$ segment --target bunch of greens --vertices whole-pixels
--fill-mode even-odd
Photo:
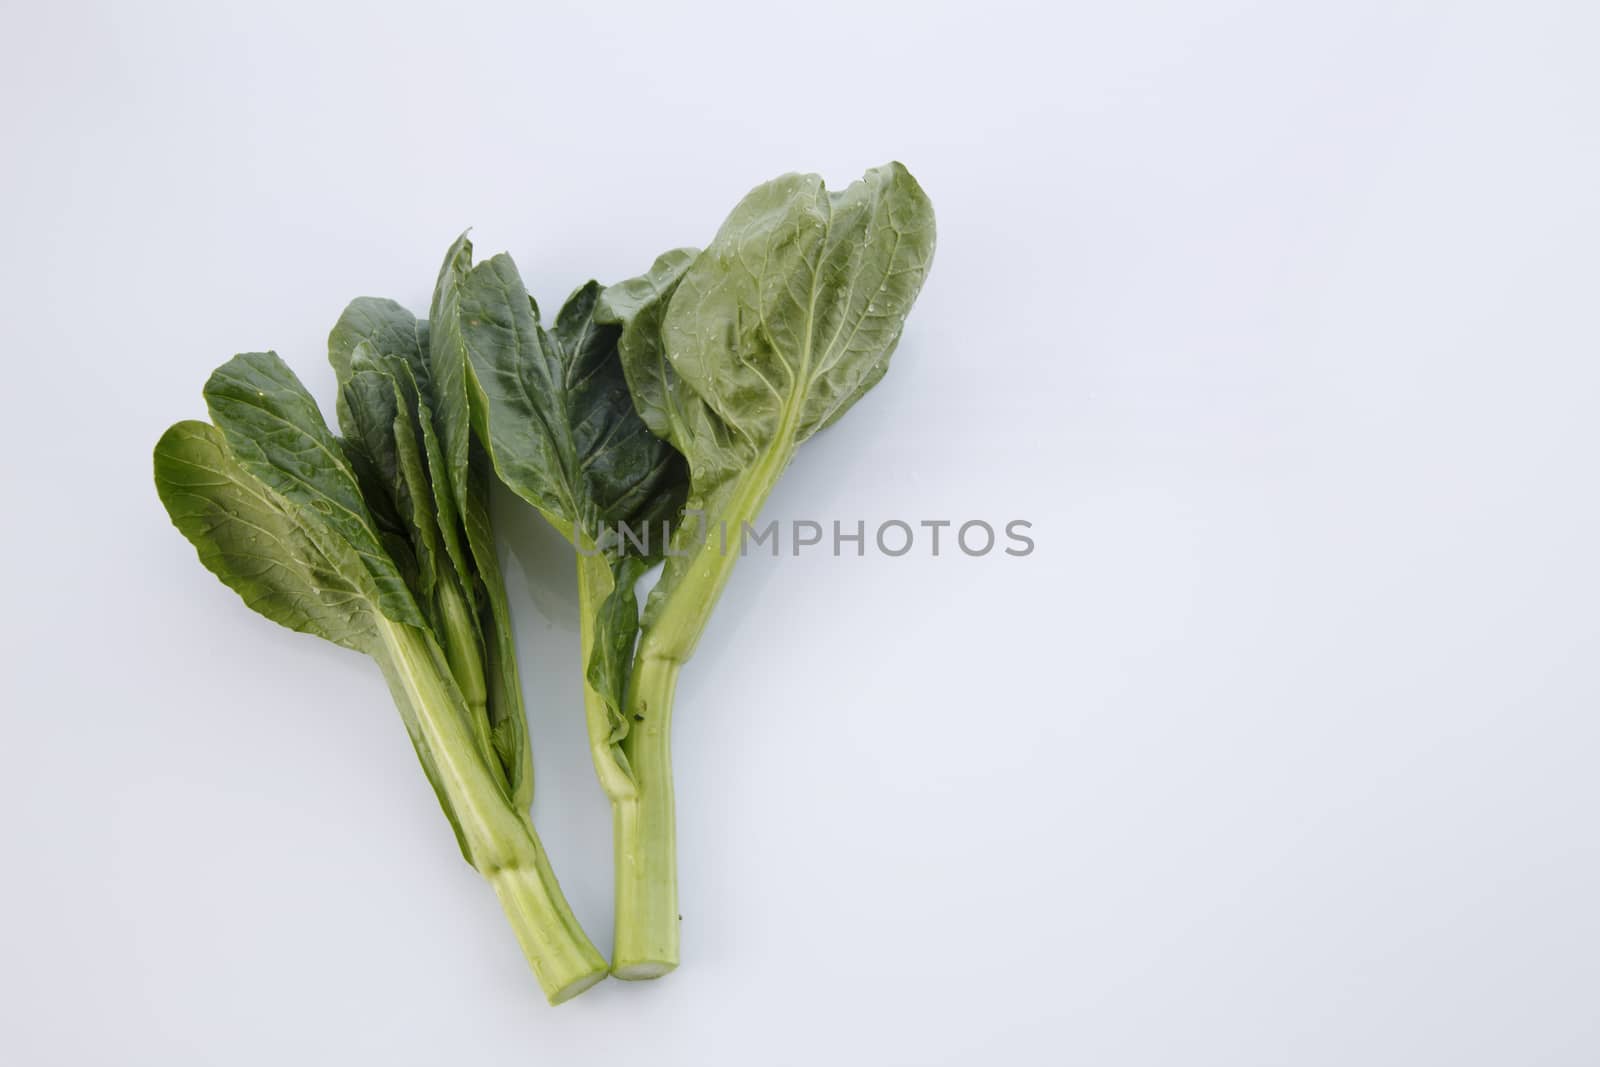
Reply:
[[[614,809],[615,933],[612,973],[621,978],[656,978],[679,962],[674,818],[669,733],[675,686],[739,557],[742,539],[802,441],[834,422],[883,376],[932,259],[936,231],[931,204],[906,168],[894,162],[832,193],[816,175],[787,175],[756,188],[737,205],[707,248],[668,251],[644,275],[597,293],[594,282],[576,291],[547,334],[509,258],[501,255],[469,269],[470,246],[458,242],[440,286],[459,290],[456,325],[468,358],[474,423],[503,481],[547,517],[577,548],[589,732],[596,771]],[[645,568],[665,556],[665,567],[640,622],[634,588]]]
[[[467,442],[464,398],[432,370],[450,362],[427,327],[392,302],[364,299],[351,304],[330,336],[330,353],[340,381],[338,411],[343,437],[333,436],[300,380],[274,352],[241,354],[214,371],[203,391],[212,422],[182,421],[165,432],[155,451],[156,488],[175,525],[196,546],[201,562],[257,612],[276,622],[372,656],[383,671],[423,768],[451,825],[463,855],[492,885],[549,1000],[559,1004],[604,978],[606,965],[569,909],[529,818],[532,771],[508,608],[487,511],[488,461]]]
[[[568,909],[528,816],[533,778],[508,608],[486,502],[492,473],[547,518],[576,548],[587,725],[595,771],[612,804],[616,889],[612,974],[629,980],[661,976],[679,963],[675,838],[669,732],[675,685],[741,552],[742,539],[801,443],[837,419],[883,376],[934,254],[934,213],[917,182],[896,162],[834,193],[815,175],[784,175],[745,196],[706,248],[666,252],[644,275],[608,288],[590,281],[571,295],[548,330],[508,255],[475,264],[465,235],[448,249],[426,322],[386,299],[352,302],[329,337],[342,437],[333,435],[294,373],[272,352],[239,355],[216,371],[203,390],[213,423],[179,422],[162,437],[154,456],[158,493],[205,566],[267,618],[372,656],[381,666],[423,766],[468,861],[492,883],[551,1003],[574,997],[605,975],[606,966]],[[665,563],[641,618],[635,589],[647,569]]]

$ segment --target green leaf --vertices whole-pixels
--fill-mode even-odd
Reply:
[[[329,336],[329,356],[342,392],[338,412],[340,428],[349,436],[342,394],[343,386],[352,374],[356,346],[366,343],[379,355],[397,357],[406,361],[423,396],[430,394],[428,322],[416,319],[406,308],[391,300],[363,296],[348,304]]]
[[[388,382],[373,375],[364,375],[358,379],[353,376],[342,381],[338,398],[341,427],[345,435],[339,442],[356,477],[362,497],[380,530],[386,533],[404,535],[407,527],[401,513],[408,509],[400,503],[400,469],[392,434],[394,400],[393,391]]]
[[[492,471],[488,456],[481,448],[473,448],[470,458],[468,508],[465,518],[465,532],[478,572],[486,603],[488,707],[492,739],[518,809],[526,811],[532,799],[533,771],[510,609],[499,564],[490,513],[489,496]]]
[[[691,391],[679,397],[680,381],[667,363],[660,331],[670,299],[699,250],[681,247],[660,255],[646,274],[603,289],[594,313],[595,321],[619,327],[618,352],[635,407],[648,429],[681,450],[690,442],[678,425],[681,417],[678,410],[683,400],[699,401]]]
[[[408,396],[395,371],[410,379],[404,364],[380,356],[364,341],[355,351],[340,394],[347,451],[364,458],[366,473],[357,467],[363,495],[374,515],[389,514],[416,561],[416,580],[410,584],[423,611],[432,614],[438,569],[443,556],[432,498],[411,413],[417,402],[413,385]]]
[[[467,348],[462,333],[461,292],[471,265],[472,246],[464,232],[450,247],[438,276],[430,314],[429,361],[434,410],[445,473],[445,481],[454,497],[458,514],[465,514],[470,461],[471,419],[467,388]]]
[[[577,289],[559,311],[554,330],[550,333],[561,369],[566,418],[571,422],[578,469],[578,482],[590,510],[604,522],[625,522],[638,531],[652,531],[658,539],[662,524],[674,522],[682,505],[688,470],[678,452],[652,434],[635,409],[618,352],[620,327],[596,320],[601,286],[592,280]],[[644,551],[645,558],[658,558],[664,546],[663,539]]]
[[[471,498],[470,469],[467,489],[459,497],[450,481],[451,472],[435,430],[438,420],[431,407],[423,402],[419,407],[417,419],[438,518],[441,539],[447,556],[455,568],[458,581],[475,610],[482,605],[472,575],[475,570],[482,571],[483,561],[470,558],[462,533],[463,518],[459,501],[463,499],[468,510],[476,506]]]
[[[932,259],[936,234],[931,204],[904,166],[894,163],[872,170],[842,191],[829,193],[817,175],[787,175],[756,188],[735,208],[709,247],[688,267],[672,299],[662,326],[671,366],[729,427],[759,449],[783,437],[799,441],[841,414],[883,374]]]
[[[338,541],[315,536],[302,525],[302,514],[244,470],[231,455],[221,432],[204,422],[186,421],[173,425],[161,438],[155,450],[154,468],[157,491],[174,524],[197,549],[201,563],[241,597],[252,610],[292,630],[309,633],[354,650],[372,654],[377,643],[372,604],[364,587],[367,575],[359,556]]]
[[[241,468],[292,506],[305,510],[300,523],[332,552],[337,542],[349,547],[359,560],[361,588],[380,612],[397,622],[422,627],[427,625],[403,577],[385,548],[355,475],[340,446],[323,421],[315,403],[292,372],[274,352],[241,354],[217,368],[203,390],[213,421],[227,442],[229,452]]]
[[[685,247],[661,255],[645,275],[611,286],[603,292],[595,312],[596,320],[619,327],[618,352],[634,405],[647,427],[684,455],[695,476],[696,491],[686,506],[697,511],[703,509],[705,493],[713,486],[741,470],[754,458],[756,449],[737,436],[673,368],[669,360],[662,327],[670,301],[699,252]]]
[[[639,613],[634,586],[647,568],[647,562],[634,554],[617,561],[612,572],[612,587],[603,600],[594,620],[594,645],[586,671],[586,681],[606,704],[612,726],[607,740],[612,749],[612,756],[624,774],[631,778],[632,772],[620,745],[632,725],[627,719],[624,711],[628,685],[632,672],[635,646],[639,628]]]
[[[592,282],[580,287],[560,310],[553,331],[546,333],[511,258],[502,253],[471,269],[461,289],[459,330],[465,344],[474,418],[498,473],[508,486],[537,508],[574,543],[612,548],[619,521],[639,530],[672,518],[681,504],[685,471],[677,452],[650,433],[634,408],[615,348],[620,329],[593,319],[600,287]]]

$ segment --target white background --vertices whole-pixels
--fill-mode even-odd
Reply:
[[[18,1064],[581,1064],[1588,1065],[1600,1062],[1600,657],[1596,409],[1600,396],[1600,16],[1592,3],[868,3],[128,4],[7,2],[0,31],[5,559],[0,804],[0,1060]],[[204,375],[235,351],[274,347],[330,402],[324,334],[351,296],[388,294],[422,310],[446,244],[471,224],[481,253],[510,249],[546,305],[584,280],[637,273],[663,248],[704,241],[748,187],[788,169],[816,170],[840,185],[890,157],[906,161],[937,205],[940,249],[890,376],[839,425],[804,448],[767,509],[776,518],[1032,520],[1033,556],[753,559],[742,564],[682,685],[676,726],[684,964],[664,982],[605,985],[559,1010],[546,1008],[491,895],[459,858],[371,663],[256,618],[198,565],[151,490],[149,449],[168,422],[198,415]],[[609,948],[610,826],[583,747],[570,555],[530,512],[505,507],[503,530],[538,756],[536,819],[579,916]]]

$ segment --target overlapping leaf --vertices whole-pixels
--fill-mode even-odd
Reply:
[[[238,464],[218,429],[202,421],[177,422],[162,436],[155,450],[155,478],[158,492],[175,525],[195,546],[203,565],[237,593],[252,610],[290,629],[315,635],[355,651],[371,654],[379,647],[368,580],[361,560],[343,539],[305,526],[305,517]]]
[[[205,385],[204,396],[215,426],[219,429],[237,466],[284,500],[318,518],[316,529],[324,538],[341,540],[359,561],[358,585],[384,615],[398,622],[419,626],[426,624],[399,569],[388,554],[341,447],[323,421],[315,403],[292,372],[274,352],[240,354],[218,368]]]
[[[757,187],[734,209],[711,244],[686,270],[661,324],[671,366],[731,428],[759,448],[784,437],[800,441],[841,414],[883,374],[933,257],[935,230],[931,203],[903,165],[893,163],[873,170],[841,191],[829,192],[818,175],[787,175]]]

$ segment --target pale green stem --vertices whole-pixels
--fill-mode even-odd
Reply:
[[[593,761],[600,781],[612,804],[615,890],[615,930],[612,973],[624,979],[655,978],[673,969],[679,960],[675,870],[675,840],[669,745],[670,705],[676,666],[664,672],[665,661],[635,662],[625,709],[629,730],[621,744],[632,775],[624,771],[612,744],[613,719],[605,698],[584,680],[585,708]],[[597,614],[614,587],[614,577],[607,559],[578,553],[578,569],[582,663],[587,669],[594,648]]]
[[[794,451],[790,438],[783,436],[740,477],[720,515],[708,516],[703,538],[666,602],[640,638],[625,710],[630,728],[622,746],[632,772],[635,795],[614,801],[614,839],[616,859],[616,919],[612,974],[625,979],[653,978],[672,970],[679,963],[679,924],[676,876],[674,804],[670,755],[671,710],[679,671],[690,656],[737,561],[743,523],[753,522]],[[727,522],[726,546],[719,522]]]
[[[442,676],[447,667],[444,653],[425,632],[380,618],[390,680],[410,717],[408,723],[449,811],[453,814],[470,861],[492,884],[528,960],[551,1003],[561,1003],[603,978],[607,966],[573,915],[528,818],[513,809],[483,753],[475,743],[458,690]]]
[[[739,476],[719,515],[706,515],[704,537],[683,569],[682,576],[641,637],[639,655],[687,663],[740,556],[743,526],[755,521],[774,485],[794,454],[794,443],[782,436]],[[696,517],[686,516],[684,523],[698,525]]]
[[[674,661],[640,658],[635,663],[628,700],[631,729],[624,742],[637,790],[636,795],[613,801],[615,861],[615,942],[611,971],[617,978],[630,979],[656,978],[674,969],[679,963],[679,920],[677,899],[674,806],[670,752],[671,705],[679,667]]]

